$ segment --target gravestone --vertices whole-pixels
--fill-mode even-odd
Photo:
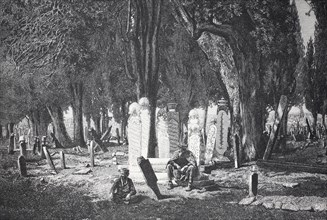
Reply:
[[[150,119],[149,104],[149,100],[145,97],[144,97],[139,100],[140,110],[141,128],[141,147],[142,145],[141,155],[146,158],[148,157],[148,147],[150,131]]]
[[[202,158],[201,151],[201,135],[198,116],[198,113],[196,109],[192,109],[189,114],[188,129],[188,149],[195,155],[197,164],[198,165],[202,164],[200,162]]]
[[[167,118],[168,122],[168,135],[169,139],[170,155],[172,156],[174,152],[178,150],[179,138],[179,114],[180,113],[176,112],[176,103],[169,103],[168,106]]]
[[[205,159],[205,164],[209,164],[212,159],[213,156],[213,152],[215,147],[216,141],[217,129],[216,125],[217,121],[216,119],[212,117],[211,119],[209,128],[207,132],[207,140],[206,144]]]
[[[26,143],[24,139],[22,138],[21,137],[19,141],[20,147],[20,155],[23,155],[26,159],[27,154],[26,147]]]
[[[169,140],[168,131],[167,112],[164,108],[163,108],[159,110],[157,114],[157,127],[156,125],[158,144],[158,148],[159,158],[169,158],[170,156],[170,151]]]
[[[38,148],[37,141],[38,141],[38,137],[34,137],[33,151],[34,156],[35,155]]]
[[[42,138],[42,142],[40,152],[41,155],[40,155],[42,159],[46,159],[46,157],[44,153],[43,147],[47,147],[48,146],[47,143],[46,136],[43,136]]]
[[[133,166],[138,166],[137,159],[141,154],[142,145],[141,144],[141,135],[142,135],[141,131],[142,127],[141,126],[140,111],[140,107],[138,103],[134,102],[129,107],[129,115],[127,131],[128,131],[128,140],[129,144],[128,147],[129,161],[130,171],[131,171]]]
[[[51,157],[46,146],[43,146],[42,148],[45,156],[47,160],[47,162],[51,169],[52,168],[56,174],[57,172]]]
[[[251,172],[249,178],[249,197],[253,197],[257,195],[258,185],[258,177],[257,168],[256,166],[252,166],[251,168]]]
[[[61,167],[62,169],[66,169],[65,159],[65,155],[63,151],[60,151],[60,155]]]
[[[26,177],[27,175],[27,170],[25,157],[22,155],[21,154],[18,158],[18,166],[20,173],[20,175]]]
[[[8,153],[10,154],[14,154],[15,144],[14,145],[15,141],[15,137],[13,132],[12,134],[11,132],[9,140]]]
[[[207,113],[206,125],[206,129],[207,135],[208,135],[210,124],[211,126],[210,122],[211,122],[213,118],[217,119],[218,105],[214,103],[211,101],[210,100]]]
[[[94,167],[94,146],[96,146],[92,143],[94,143],[92,140],[89,146],[90,160],[91,167]]]
[[[138,163],[143,174],[146,182],[147,184],[153,191],[157,197],[158,199],[162,199],[163,197],[158,187],[157,182],[158,180],[152,167],[148,159],[146,159],[142,156],[137,158]]]
[[[219,156],[223,156],[226,151],[228,147],[228,133],[230,125],[230,115],[228,109],[228,102],[224,99],[223,98],[218,101],[218,107],[217,126],[216,146],[216,150]]]

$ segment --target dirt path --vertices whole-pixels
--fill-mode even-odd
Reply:
[[[165,185],[158,185],[162,193],[170,198],[158,201],[151,190],[144,184],[136,184],[138,195],[138,203],[128,205],[117,205],[108,201],[108,193],[113,180],[118,174],[117,165],[112,164],[112,153],[119,151],[127,153],[127,146],[108,147],[109,151],[105,153],[96,153],[94,168],[89,167],[89,158],[85,148],[80,154],[72,149],[65,150],[67,169],[60,169],[59,149],[50,149],[54,163],[59,173],[54,175],[45,160],[41,160],[36,156],[29,156],[28,169],[29,177],[25,178],[19,177],[16,163],[18,152],[13,155],[8,155],[3,147],[0,156],[1,161],[0,174],[1,193],[0,200],[0,219],[55,219],[59,218],[72,219],[154,219],[158,218],[167,219],[265,219],[325,219],[326,211],[318,212],[300,211],[294,212],[266,208],[262,205],[256,206],[243,206],[238,204],[248,193],[247,186],[249,167],[243,167],[236,170],[227,166],[213,171],[210,178],[215,180],[219,187],[216,191],[206,192],[197,189],[187,193],[181,186],[168,191]],[[294,173],[259,169],[259,193],[262,197],[273,196],[291,196],[295,197],[314,196],[327,197],[326,176],[322,174]],[[127,155],[118,157],[118,164],[127,164]],[[285,187],[282,183],[300,183],[296,188]],[[75,175],[74,173],[81,170],[90,171],[83,175]]]

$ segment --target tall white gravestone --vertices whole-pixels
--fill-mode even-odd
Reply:
[[[159,110],[157,114],[157,122],[156,126],[158,143],[158,148],[159,158],[169,158],[170,156],[170,146],[168,132],[167,111],[163,108]]]
[[[169,141],[170,151],[170,155],[174,155],[172,154],[180,148],[178,148],[179,140],[179,114],[180,113],[176,112],[176,104],[174,103],[170,103],[169,102],[168,107],[169,110],[167,114],[168,122],[168,131]]]
[[[213,118],[217,119],[218,105],[211,101],[210,100],[207,113],[206,126],[206,131],[208,136],[208,134],[209,128],[211,124],[210,123],[213,119]]]
[[[147,158],[148,156],[148,147],[150,131],[150,117],[149,104],[149,100],[145,97],[144,97],[139,100],[140,109],[141,127],[141,133],[142,131],[141,137],[142,153],[141,153],[144,158]]]
[[[141,152],[142,148],[141,143],[141,128],[140,111],[140,107],[138,103],[135,102],[130,105],[129,110],[129,115],[127,131],[128,131],[128,139],[129,143],[128,147],[129,161],[130,171],[134,165],[135,166],[138,167],[137,158],[137,157],[141,156]]]
[[[230,125],[230,115],[228,111],[228,107],[227,102],[225,99],[221,99],[218,103],[218,107],[217,126],[217,130],[216,149],[219,156],[223,156],[226,151],[228,147],[228,132]]]
[[[201,156],[201,135],[199,123],[199,117],[198,113],[196,109],[192,109],[189,113],[188,132],[188,149],[195,155],[197,163],[197,165],[200,165]]]
[[[217,129],[216,125],[217,121],[216,118],[212,118],[210,122],[210,125],[207,134],[206,150],[205,153],[205,164],[209,164],[212,159],[213,155],[213,152],[215,147],[216,141]]]

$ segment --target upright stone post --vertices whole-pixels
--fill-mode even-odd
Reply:
[[[138,171],[138,167],[137,158],[142,155],[141,154],[142,147],[141,142],[141,134],[142,136],[141,130],[140,107],[138,103],[134,102],[129,107],[129,115],[127,131],[128,131],[128,141],[129,143],[128,148],[128,152],[129,158],[128,160],[131,173],[132,175],[135,170],[135,167],[137,168]]]
[[[218,107],[217,126],[216,146],[216,148],[218,155],[223,156],[226,151],[228,147],[228,132],[230,125],[230,113],[229,115],[228,101],[223,98],[218,101]]]
[[[198,166],[201,165],[201,156],[202,158],[201,151],[201,135],[199,123],[199,117],[198,113],[196,109],[192,109],[189,113],[188,130],[188,149],[195,155],[197,164]]]
[[[27,154],[26,149],[26,143],[24,137],[25,136],[21,136],[19,140],[20,148],[20,155],[23,155],[26,159]]]
[[[256,166],[252,166],[251,168],[251,172],[249,178],[249,197],[253,197],[257,196],[258,184],[258,177],[257,168]]]
[[[141,138],[142,150],[142,156],[146,158],[148,157],[148,149],[150,130],[150,117],[149,104],[149,100],[145,97],[144,97],[139,100],[140,110],[141,128],[141,134],[142,140]]]
[[[62,169],[66,169],[65,159],[65,155],[63,151],[60,151],[60,155],[61,167]]]
[[[178,112],[176,112],[177,103],[168,103],[168,110],[167,114],[168,126],[169,148],[170,146],[170,155],[174,155],[172,154],[179,149],[178,146],[180,140],[179,135],[179,121],[180,121]]]
[[[34,139],[33,150],[32,151],[35,156],[38,146],[37,145],[37,140],[39,138],[35,136]]]
[[[94,167],[94,144],[90,144],[89,148],[90,154],[90,159],[91,167]]]
[[[8,154],[14,154],[15,144],[14,145],[15,140],[15,136],[14,133],[12,133],[10,134],[9,143],[8,150]]]
[[[156,125],[158,144],[158,148],[159,158],[169,158],[170,156],[170,146],[168,132],[167,112],[165,108],[162,108],[158,111],[157,116],[157,127]]]
[[[27,175],[27,170],[25,157],[22,155],[21,154],[18,158],[18,166],[20,173],[21,176],[26,177]]]
[[[40,150],[41,156],[42,159],[46,159],[46,155],[44,153],[43,147],[44,149],[44,147],[47,148],[47,143],[46,136],[43,136],[42,139],[41,152]]]

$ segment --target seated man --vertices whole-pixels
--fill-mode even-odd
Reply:
[[[133,182],[129,177],[128,179],[129,174],[129,170],[127,168],[123,168],[119,170],[121,175],[118,179],[116,179],[110,191],[110,199],[116,203],[122,203],[129,204],[131,200],[131,197],[136,194],[136,191]]]
[[[181,144],[176,152],[174,152],[173,157],[168,161],[167,168],[168,178],[169,180],[168,185],[168,189],[172,189],[174,186],[172,182],[173,178],[183,181],[188,181],[188,185],[186,191],[191,191],[192,189],[193,178],[198,174],[198,170],[195,157],[192,152],[187,149],[187,145],[183,144]]]

